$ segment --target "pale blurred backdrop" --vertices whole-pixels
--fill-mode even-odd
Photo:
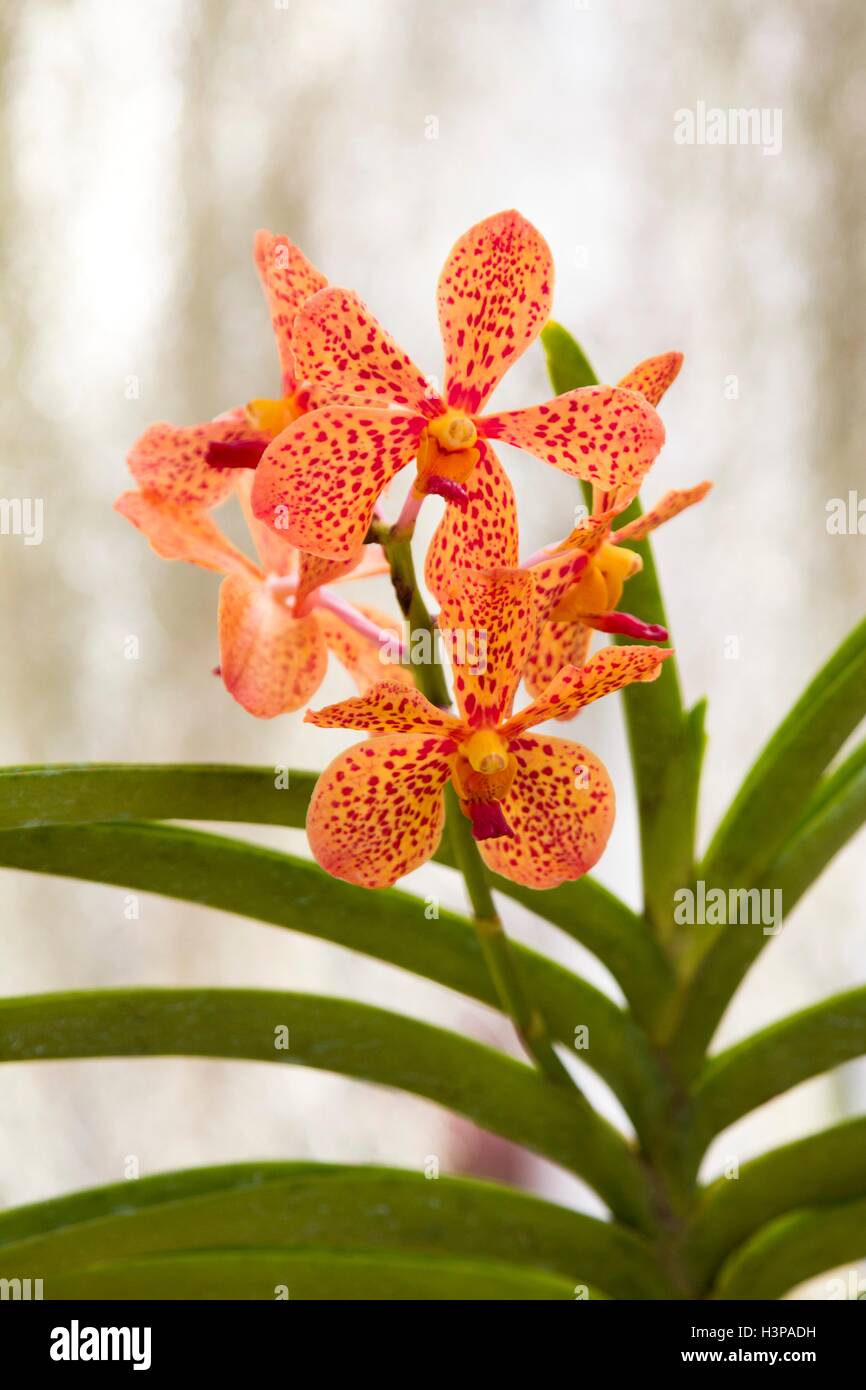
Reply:
[[[704,0],[244,0],[38,0],[3,6],[0,104],[5,258],[1,279],[2,495],[45,499],[44,544],[1,536],[2,762],[189,760],[320,766],[353,736],[305,730],[298,716],[257,723],[214,680],[216,576],[159,561],[113,509],[130,443],[154,419],[197,422],[252,396],[277,394],[276,357],[250,251],[257,226],[290,234],[333,281],[354,286],[427,372],[442,371],[433,296],[440,265],[456,236],[482,216],[515,205],[544,231],[557,261],[555,315],[578,336],[605,380],[657,351],[683,349],[686,367],[662,407],[669,438],[644,497],[711,477],[713,495],[658,536],[657,554],[688,701],[711,695],[702,830],[706,837],[760,746],[803,685],[862,613],[866,540],[827,534],[827,501],[863,486],[865,37],[857,0]],[[549,1167],[500,1151],[424,1102],[301,1069],[165,1059],[9,1066],[0,1069],[0,1202],[12,1204],[123,1177],[132,1156],[142,1172],[254,1157],[372,1160],[419,1168],[435,1154],[445,1170],[498,1171],[592,1211],[596,1199]],[[123,890],[5,872],[0,877],[4,993],[131,984],[261,985],[351,995],[501,1040],[494,1016],[438,988],[330,945],[196,907],[143,896],[139,921],[125,919]],[[752,972],[716,1043],[728,1042],[796,1007],[866,979],[862,843],[836,862]],[[863,1107],[865,1071],[858,1063],[795,1090],[720,1137],[705,1173]],[[610,699],[581,717],[579,735],[607,760],[618,786],[621,814],[598,878],[638,903],[636,824],[618,702]],[[675,144],[674,111],[697,105],[781,109],[782,150]],[[569,479],[511,451],[526,553],[559,536],[578,498]],[[605,971],[561,935],[505,902],[507,926],[617,994]],[[524,405],[550,395],[538,346],[511,372],[496,402]],[[411,885],[459,906],[460,887],[445,871],[425,868]],[[347,677],[332,672],[320,701],[351,693]],[[299,834],[260,832],[268,843],[298,849]],[[598,1082],[591,1092],[615,1119],[619,1110]],[[124,657],[127,636],[140,638],[139,660]]]

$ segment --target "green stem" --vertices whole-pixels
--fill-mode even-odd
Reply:
[[[473,914],[473,921],[484,959],[502,1009],[510,1017],[523,1047],[544,1073],[555,1082],[579,1089],[556,1052],[544,1017],[525,993],[502,923],[495,908],[484,864],[450,782],[445,791],[450,835],[457,865],[463,875]],[[440,666],[437,661],[436,628],[419,589],[411,547],[411,532],[401,533],[374,520],[367,539],[381,544],[389,563],[394,591],[409,628],[410,652],[413,634],[419,630],[429,633],[429,660],[411,664],[418,688],[436,706],[447,710],[452,701]]]
[[[448,827],[455,859],[464,879],[473,914],[475,929],[486,965],[502,1007],[510,1018],[523,1047],[550,1080],[579,1089],[556,1052],[544,1016],[526,994],[505,932],[493,901],[485,867],[467,819],[462,813],[454,787],[449,783],[445,791]]]

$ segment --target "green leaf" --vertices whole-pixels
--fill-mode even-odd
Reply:
[[[762,1227],[789,1211],[816,1203],[826,1203],[866,1195],[866,1117],[858,1117],[780,1147],[742,1166],[735,1181],[723,1176],[704,1190],[686,1242],[686,1260],[697,1288],[702,1291],[711,1283],[723,1259]]]
[[[658,679],[649,684],[637,683],[622,691],[639,811],[645,913],[661,938],[668,939],[672,934],[673,891],[692,880],[698,783],[703,749],[703,705],[685,715],[675,660],[665,661]],[[542,333],[549,374],[557,394],[599,382],[582,349],[561,324],[549,324]],[[668,627],[659,581],[649,541],[624,543],[642,558],[642,571],[630,579],[627,588],[629,607],[645,621]],[[621,517],[622,525],[642,515],[637,500]],[[586,485],[584,493],[591,505],[592,490]],[[616,637],[616,643],[634,642],[633,638]]]
[[[707,1061],[695,1090],[695,1126],[700,1143],[704,1143],[741,1117],[767,1101],[806,1080],[866,1053],[866,986],[833,997],[767,1027]]]
[[[292,1301],[519,1300],[574,1300],[575,1286],[564,1278],[505,1264],[363,1252],[303,1251],[264,1248],[245,1251],[214,1251],[118,1262],[53,1276],[44,1296],[59,1300],[275,1300],[283,1289]]]
[[[226,765],[81,764],[7,768],[0,771],[0,829],[33,829],[48,825],[99,821],[158,820],[228,821],[304,827],[308,802],[318,775],[290,770],[288,788],[277,789],[275,769]],[[671,986],[671,970],[643,920],[588,876],[543,894],[492,875],[494,889],[531,908],[533,912],[556,925],[597,955],[617,980],[640,1020],[654,1015],[658,997]],[[453,855],[444,839],[435,858],[453,868]]]
[[[424,900],[393,890],[371,893],[330,877],[313,863],[238,840],[175,827],[152,824],[91,824],[83,826],[50,826],[29,831],[0,833],[0,865],[144,890],[202,904],[316,936],[401,967],[498,1008],[473,927],[468,920],[442,909],[437,920],[427,921]],[[592,1045],[580,1055],[611,1085],[640,1131],[652,1112],[661,1108],[666,1082],[645,1038],[632,1019],[603,993],[526,947],[512,946],[528,988],[560,1041],[573,1048],[576,1027],[586,1025]]]
[[[115,1185],[0,1215],[0,1277],[43,1277],[50,1285],[55,1274],[100,1264],[183,1251],[260,1246],[394,1252],[455,1259],[498,1261],[564,1277],[573,1284],[592,1282],[616,1298],[654,1298],[668,1284],[643,1241],[625,1229],[496,1184],[445,1176],[429,1182],[421,1173],[378,1167],[277,1163],[191,1171]]]
[[[829,863],[866,820],[866,746],[864,742],[832,773],[823,779],[808,804],[803,817],[782,850],[755,885],[759,891],[782,896],[769,898],[770,903],[781,902],[785,917],[789,917],[796,904]],[[772,937],[765,934],[762,924],[740,924],[727,927],[702,957],[690,984],[678,1029],[675,1054],[686,1068],[697,1066],[730,1001],[747,972]]]
[[[710,845],[701,873],[709,884],[749,888],[776,857],[798,823],[824,770],[866,714],[866,619],[847,638],[813,680],[760,754],[726,813]]]
[[[795,1212],[776,1221],[764,1228],[728,1261],[719,1279],[714,1296],[723,1299],[745,1299],[754,1300],[778,1298],[805,1280],[848,1263],[854,1263],[866,1258],[866,1197],[855,1201]]]
[[[626,1223],[651,1226],[646,1180],[638,1162],[616,1131],[587,1106],[576,1106],[568,1093],[546,1082],[532,1069],[489,1048],[426,1023],[348,1000],[264,990],[139,988],[10,998],[0,1001],[0,1062],[93,1057],[178,1055],[244,1059],[321,1069],[421,1095],[549,1158],[582,1176]],[[279,1046],[281,1028],[289,1029],[287,1049]]]

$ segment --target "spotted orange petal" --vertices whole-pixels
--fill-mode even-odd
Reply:
[[[451,586],[455,572],[460,567],[472,567],[481,569],[512,568],[518,562],[518,535],[516,505],[513,490],[504,469],[490,446],[479,439],[480,459],[466,483],[468,503],[465,511],[449,503],[428,548],[425,565],[425,579],[428,587],[440,603]]]
[[[617,541],[625,540],[636,541],[643,539],[654,530],[686,509],[702,500],[712,488],[712,482],[704,482],[689,489],[670,490],[657,504],[640,517],[617,530],[613,538]]]
[[[453,671],[456,699],[464,719],[473,728],[495,725],[508,716],[527,655],[535,636],[536,624],[532,579],[528,571],[512,569],[488,571],[465,570],[443,600],[438,623]]]
[[[277,345],[285,395],[291,395],[298,380],[292,343],[294,319],[304,303],[327,284],[326,279],[287,237],[262,229],[256,233],[254,241],[254,259],[267,301]]]
[[[383,660],[383,647],[358,632],[334,613],[318,607],[315,612],[321,631],[329,648],[353,678],[362,694],[385,679],[414,688],[411,668]],[[401,635],[400,626],[392,617],[369,605],[358,605],[358,610],[382,630],[391,633],[398,639]]]
[[[586,565],[586,552],[578,548],[572,550],[552,553],[549,558],[531,566],[528,572],[533,579],[537,620],[542,623],[556,608],[575,583]]]
[[[316,711],[308,710],[304,721],[320,727],[352,728],[374,734],[397,733],[430,733],[444,735],[457,732],[461,726],[459,721],[436,707],[416,688],[387,677],[382,679],[363,696],[352,698]]]
[[[237,476],[236,469],[212,467],[206,460],[210,443],[264,442],[264,437],[247,426],[240,409],[207,423],[186,427],[178,427],[162,422],[151,425],[132,447],[127,460],[131,474],[141,489],[180,505],[198,507],[213,507],[225,500],[233,490]]]
[[[330,874],[364,888],[388,887],[432,856],[441,840],[444,818],[442,791],[450,775],[453,743],[431,734],[385,735],[355,745],[332,761],[319,778],[308,809],[307,828],[310,847],[319,864]]]
[[[513,209],[490,217],[470,228],[452,248],[439,279],[437,297],[439,320],[445,355],[445,392],[448,405],[473,416],[480,410],[507,370],[534,341],[550,314],[554,276],[551,252],[541,233]]]
[[[353,404],[381,407],[391,404],[429,417],[442,411],[442,403],[420,370],[382,327],[354,292],[332,286],[318,294],[305,305],[295,324],[295,348],[299,370],[309,380]]]
[[[296,710],[306,704],[323,680],[327,665],[327,647],[313,615],[297,619],[262,580],[233,573],[224,580],[220,590],[218,619],[220,650],[220,672],[226,688],[247,711],[260,718],[269,718]]]
[[[422,417],[355,406],[330,406],[301,417],[272,441],[256,469],[252,498],[255,516],[280,532],[298,548],[328,558],[345,560],[355,555],[364,541],[377,500],[385,487],[416,453],[424,422]]]
[[[655,410],[637,393],[608,386],[592,386],[577,389],[536,407],[484,417],[478,422],[480,432],[490,438],[503,440],[527,451],[570,474],[607,489],[639,481],[656,458],[664,441],[664,427]]]
[[[219,528],[205,512],[177,506],[145,493],[130,491],[121,495],[114,504],[115,509],[143,533],[156,553],[163,559],[185,561],[225,574],[232,573],[256,575],[258,571],[252,562],[232,545]]]
[[[683,360],[683,354],[678,352],[669,352],[645,360],[626,374],[618,384],[621,387],[638,392],[653,406],[657,406],[664,395],[679,373]]]
[[[567,666],[581,667],[586,661],[592,637],[592,630],[581,622],[546,621],[541,625],[538,638],[528,657],[524,672],[524,684],[533,697],[542,695],[562,669]],[[573,714],[569,711],[556,717],[569,720]]]
[[[541,696],[507,722],[501,733],[508,734],[519,732],[553,717],[564,718],[586,705],[635,681],[651,681],[659,675],[661,662],[672,655],[672,650],[646,646],[606,646],[597,651],[583,667],[569,666],[560,671]]]
[[[514,835],[482,840],[478,847],[488,866],[500,875],[533,889],[546,889],[580,877],[594,867],[603,852],[613,826],[615,811],[614,791],[604,765],[592,752],[573,742],[559,738],[525,735],[511,740],[509,747],[517,762],[516,776],[502,803],[503,814]]]

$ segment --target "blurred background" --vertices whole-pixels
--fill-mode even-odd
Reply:
[[[215,681],[217,576],[160,561],[111,505],[127,484],[124,453],[151,420],[195,423],[253,396],[277,395],[276,356],[250,250],[256,227],[288,233],[333,281],[355,287],[425,371],[442,372],[433,298],[438,271],[455,237],[481,216],[515,205],[545,233],[558,264],[554,315],[578,336],[603,379],[615,380],[646,355],[682,348],[686,366],[662,407],[669,440],[643,496],[714,478],[712,497],[659,534],[656,551],[688,701],[711,695],[701,828],[705,840],[760,746],[811,675],[861,615],[866,567],[864,538],[827,532],[827,502],[863,485],[865,36],[855,1],[730,0],[486,0],[37,0],[0,11],[3,268],[0,277],[1,495],[44,499],[44,543],[0,535],[0,762],[221,760],[318,768],[353,737],[304,729],[299,716],[256,722]],[[259,1156],[374,1161],[503,1175],[593,1212],[599,1204],[587,1190],[420,1101],[301,1069],[169,1059],[9,1066],[0,1069],[0,1202],[17,1203],[125,1177],[132,1158],[141,1173]],[[351,995],[406,1011],[511,1046],[491,1012],[338,948],[196,907],[143,896],[138,920],[127,920],[123,890],[5,872],[0,879],[4,993],[129,984],[256,985]],[[753,970],[715,1044],[726,1044],[792,1009],[866,979],[863,850],[856,845],[840,857]],[[866,1076],[858,1063],[783,1096],[722,1136],[707,1157],[705,1175],[863,1106]],[[621,812],[598,878],[638,905],[636,824],[618,700],[581,715],[579,735],[609,763]],[[577,500],[575,483],[525,456],[504,450],[519,496],[525,552],[558,538]],[[698,106],[781,110],[781,148],[676,144],[674,112]],[[508,930],[555,955],[616,996],[608,974],[578,947],[512,903],[503,904]],[[496,404],[525,404],[550,395],[539,346],[509,373]],[[460,886],[444,871],[426,867],[409,885],[459,907]],[[237,829],[280,847],[299,848],[298,834]],[[319,703],[351,693],[347,676],[332,672]],[[590,1093],[614,1120],[623,1119],[604,1087],[591,1078]]]

